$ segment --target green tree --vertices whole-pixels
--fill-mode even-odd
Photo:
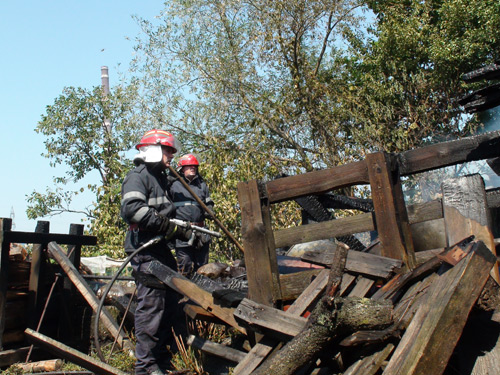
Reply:
[[[132,71],[142,77],[143,105],[148,111],[144,116],[161,119],[182,141],[186,150],[202,155],[206,164],[204,168],[225,222],[232,231],[239,233],[239,217],[236,193],[237,182],[252,179],[272,179],[283,173],[294,174],[337,165],[362,158],[366,153],[378,150],[397,152],[445,137],[469,134],[478,126],[475,118],[464,118],[455,99],[467,90],[460,78],[461,74],[491,60],[498,49],[499,4],[491,0],[455,1],[382,1],[225,0],[173,0],[166,3],[160,17],[154,21],[139,20],[144,32],[137,40],[137,58],[132,65]],[[299,220],[297,209],[293,204],[275,208],[288,214],[276,217],[275,226],[288,225]]]
[[[344,105],[349,107],[353,115],[352,137],[354,142],[364,144],[366,148],[397,152],[441,140],[454,139],[475,133],[479,124],[478,119],[472,116],[465,116],[458,103],[458,99],[477,86],[465,84],[461,78],[463,74],[489,63],[500,56],[500,2],[492,0],[430,0],[424,1],[410,0],[400,1],[374,0],[368,2],[377,18],[371,29],[371,38],[365,43],[353,43],[346,78],[349,82],[351,95],[345,98]]]
[[[341,42],[344,31],[360,26],[362,1],[306,1],[300,0],[272,1],[268,0],[242,1],[195,0],[189,2],[174,0],[166,3],[159,21],[140,20],[144,33],[137,41],[137,58],[131,68],[142,78],[144,107],[149,111],[145,116],[162,119],[181,140],[185,151],[198,153],[204,162],[203,170],[213,192],[217,212],[230,231],[238,237],[240,220],[237,198],[237,182],[246,180],[275,178],[283,173],[294,174],[339,164],[353,157],[355,150],[347,145],[342,129],[347,124],[339,113],[344,114],[338,98],[344,89],[338,79],[337,57],[342,54]],[[274,208],[287,215],[277,215],[276,226],[287,226],[301,219],[296,204],[282,204]],[[224,253],[231,248],[230,243],[217,241],[216,247]]]
[[[49,159],[51,167],[66,166],[66,175],[54,178],[55,188],[47,188],[45,193],[33,192],[28,198],[28,218],[34,218],[56,215],[65,212],[80,212],[87,216],[90,222],[89,233],[98,237],[99,252],[114,256],[122,256],[121,251],[124,235],[125,225],[119,216],[121,182],[131,165],[124,153],[132,148],[143,128],[135,113],[135,98],[137,93],[134,86],[117,87],[109,94],[105,95],[99,86],[90,91],[82,88],[69,87],[64,89],[63,94],[56,98],[53,105],[47,106],[46,111],[38,125],[36,131],[46,136],[45,145],[46,151],[43,155]],[[73,198],[87,190],[95,196],[95,203],[79,211],[72,209]],[[98,182],[79,187],[83,178],[93,173],[98,173]],[[73,191],[67,189],[70,182],[78,187]]]

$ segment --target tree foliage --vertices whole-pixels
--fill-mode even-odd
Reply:
[[[350,83],[352,96],[346,98],[345,105],[350,107],[353,114],[353,140],[357,143],[364,143],[374,149],[396,152],[420,146],[425,143],[470,135],[477,129],[478,123],[476,118],[464,116],[457,100],[474,87],[466,85],[460,78],[463,74],[492,62],[500,53],[500,2],[489,0],[437,0],[419,1],[413,0],[397,1],[376,0],[368,2],[378,20],[373,26],[371,38],[364,44],[354,44],[346,78]]]
[[[96,235],[101,246],[100,251],[112,255],[120,254],[123,240],[124,224],[119,216],[120,190],[121,182],[131,164],[125,157],[125,152],[131,149],[141,131],[134,111],[136,91],[133,86],[116,88],[111,94],[105,95],[99,86],[90,91],[80,88],[67,87],[51,106],[47,106],[46,113],[38,124],[36,131],[46,136],[45,144],[46,152],[44,156],[48,158],[52,167],[67,166],[65,175],[54,178],[55,188],[47,188],[46,193],[34,192],[28,197],[29,206],[27,212],[29,218],[57,215],[64,212],[77,212],[85,214],[90,219],[90,234]],[[87,190],[97,197],[93,205],[77,210],[72,207],[75,197]],[[97,181],[84,187],[79,184],[87,175],[98,172]],[[80,187],[73,191],[67,189],[70,183]]]
[[[225,0],[171,0],[156,21],[140,20],[144,34],[137,39],[137,57],[131,69],[143,77],[143,108],[148,108],[147,116],[162,119],[182,140],[188,150],[204,156],[206,173],[225,221],[238,234],[237,182],[252,179],[272,179],[283,173],[294,174],[337,165],[362,158],[366,153],[378,150],[397,152],[451,136],[455,137],[470,134],[477,126],[475,119],[463,117],[456,99],[468,89],[460,79],[462,74],[491,60],[499,50],[499,4],[491,0],[456,1],[430,0],[381,1]],[[276,218],[275,225],[287,225],[298,220],[297,210],[289,204],[287,214]]]

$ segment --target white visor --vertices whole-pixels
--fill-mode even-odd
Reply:
[[[149,146],[144,146],[139,149],[139,153],[138,154],[134,156],[134,160],[140,159],[147,163],[153,163],[160,162],[162,159],[162,154],[163,156],[161,145],[147,145]]]

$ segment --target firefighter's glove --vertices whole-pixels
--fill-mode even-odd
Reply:
[[[198,250],[202,249],[205,245],[211,241],[211,239],[209,235],[204,233],[196,233],[196,237],[194,241],[193,246],[196,250]]]
[[[163,217],[163,220],[160,227],[160,233],[164,234],[165,238],[165,239],[169,240],[173,238],[176,234],[178,230],[178,226],[172,222],[166,217]]]
[[[177,229],[175,235],[176,238],[185,241],[189,241],[191,238],[193,234],[193,230],[191,228],[189,223],[188,222],[187,227],[177,226]]]

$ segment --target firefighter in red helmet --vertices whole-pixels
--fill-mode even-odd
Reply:
[[[208,263],[209,252],[210,236],[205,234],[197,234],[195,240],[191,243],[181,238],[177,239],[175,248],[179,272],[186,276],[190,276],[194,272],[200,267]],[[194,225],[203,227],[205,218],[210,218],[206,214],[201,206],[180,181],[176,180],[171,184],[171,193],[176,209],[176,218],[190,222]],[[213,211],[213,207],[214,203],[211,198],[208,186],[198,171],[199,162],[195,155],[191,154],[186,154],[180,158],[177,164],[179,169],[179,173],[195,194]]]
[[[189,239],[192,233],[191,229],[178,227],[169,220],[175,217],[175,208],[169,192],[170,184],[166,171],[179,147],[174,136],[165,130],[154,129],[145,133],[136,147],[139,152],[134,158],[135,168],[128,173],[122,185],[121,216],[129,226],[124,245],[126,253],[130,254],[156,236],[163,235],[164,239],[158,243],[146,248],[133,257],[131,263],[137,286],[137,307],[135,313],[136,359],[135,375],[161,375],[171,369],[171,353],[168,349],[168,345],[174,347],[172,328],[177,312],[179,295],[170,289],[153,282],[154,277],[146,272],[150,263],[155,260],[175,270],[178,266],[170,248],[177,238]]]

